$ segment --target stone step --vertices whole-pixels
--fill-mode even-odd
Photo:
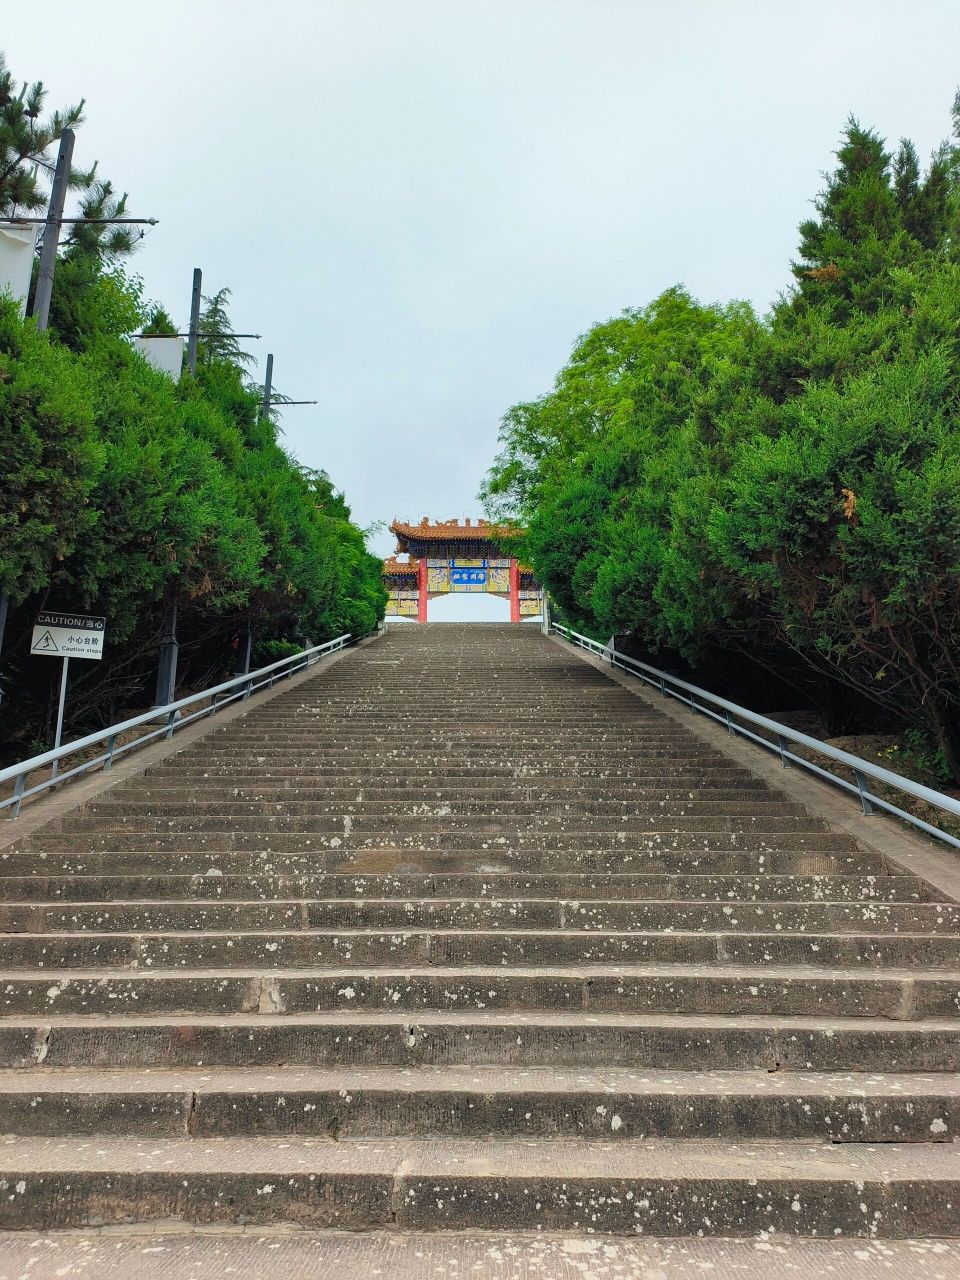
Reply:
[[[822,830],[826,823],[810,815],[803,805],[763,794],[746,800],[705,800],[687,797],[671,799],[597,799],[561,797],[528,800],[507,798],[498,793],[485,798],[408,797],[404,799],[376,800],[354,792],[341,798],[249,799],[234,796],[190,801],[133,800],[123,795],[85,807],[85,818],[72,817],[64,823],[63,830],[128,829],[137,819],[188,822],[214,815],[235,827],[239,821],[258,822],[264,818],[277,822],[282,816],[302,821],[312,818],[333,817],[341,824],[345,816],[372,823],[375,818],[400,825],[427,818],[475,819],[525,827],[540,818],[578,821],[594,817],[634,818],[654,816],[660,824],[675,817],[731,816],[778,821],[794,817],[805,821],[785,825]]]
[[[621,1234],[745,1236],[774,1232],[814,1236],[945,1236],[956,1233],[955,1197],[960,1185],[960,1156],[954,1144],[860,1144],[748,1143],[669,1141],[503,1140],[440,1138],[371,1141],[250,1137],[216,1139],[100,1137],[96,1141],[12,1135],[0,1141],[0,1175],[12,1192],[0,1198],[0,1227],[39,1230],[152,1220],[217,1224],[284,1222],[307,1228],[419,1230],[479,1229],[495,1224],[502,1230],[554,1230]]]
[[[524,806],[585,800],[609,803],[693,802],[732,802],[748,804],[781,804],[786,801],[783,792],[761,787],[637,787],[632,784],[596,781],[585,786],[562,779],[535,786],[512,784],[505,788],[501,780],[472,785],[461,779],[441,785],[389,787],[360,782],[344,784],[331,781],[321,785],[236,785],[226,779],[216,784],[208,779],[200,790],[181,786],[124,786],[120,795],[108,794],[85,807],[83,812],[105,812],[121,806],[131,812],[158,807],[185,806],[188,812],[201,812],[224,803],[249,802],[264,805],[271,803],[301,805],[340,801],[379,805],[418,804],[433,800],[449,799],[464,804],[487,800]]]
[[[0,1067],[120,1067],[305,1066],[318,1067],[460,1065],[653,1068],[670,1070],[861,1071],[868,1062],[872,1072],[960,1072],[960,1020],[954,1017],[896,1021],[880,1018],[612,1013],[573,1011],[419,1011],[415,1014],[340,1010],[280,1016],[249,1014],[123,1016],[13,1015],[0,1018]]]
[[[320,849],[274,836],[273,843],[297,844],[295,849],[228,850],[197,847],[188,850],[126,847],[70,853],[41,849],[0,851],[0,869],[9,875],[198,874],[276,874],[334,872],[357,874],[404,873],[556,874],[568,872],[572,864],[589,876],[623,873],[698,875],[881,875],[885,869],[881,857],[861,851],[700,850],[694,851],[671,842],[668,848],[656,851],[616,848],[609,850],[512,851],[495,844],[485,849],[428,850],[406,847]]]
[[[281,719],[291,716],[320,715],[343,706],[365,708],[373,713],[383,699],[385,704],[409,711],[422,705],[439,714],[462,711],[462,695],[465,688],[484,693],[484,702],[474,713],[479,716],[490,706],[511,708],[532,715],[542,708],[569,708],[572,701],[597,710],[634,708],[638,717],[655,721],[665,719],[659,704],[644,703],[634,699],[630,692],[603,676],[597,681],[582,682],[572,671],[568,680],[563,673],[552,672],[549,680],[530,679],[525,670],[518,679],[510,679],[505,673],[489,679],[485,673],[462,670],[458,675],[456,689],[441,688],[426,682],[417,690],[414,704],[407,680],[376,681],[369,678],[372,673],[359,671],[360,678],[346,683],[336,679],[332,672],[323,679],[280,694],[262,707],[266,717]],[[404,660],[404,673],[415,669]]]
[[[155,1221],[401,1230],[550,1230],[576,1237],[604,1231],[672,1235],[922,1235],[960,1232],[960,907],[856,840],[697,737],[694,720],[675,720],[531,629],[438,627],[398,630],[194,741],[0,854],[0,1128],[12,1135],[0,1145],[0,1225],[37,1229]]]
[[[265,978],[255,971],[159,969],[118,972],[103,968],[56,974],[44,970],[6,972],[0,992],[0,1013],[21,1015],[245,1013],[288,1014],[340,1010],[420,1011],[425,1010],[576,1010],[633,1013],[757,1014],[874,1017],[897,1020],[955,1016],[960,1006],[960,972],[844,969],[766,966],[763,970],[729,965],[551,965],[521,970],[487,967],[379,969],[337,968],[282,969]]]
[[[642,1139],[821,1141],[836,1143],[956,1142],[960,1130],[960,1075],[718,1071],[632,1071],[624,1068],[356,1067],[349,1069],[245,1068],[73,1071],[68,1069],[0,1070],[0,1132],[34,1138],[99,1135],[209,1138],[290,1136],[339,1140],[430,1136],[451,1137],[575,1138],[621,1142]]]
[[[711,789],[757,790],[758,779],[723,768],[704,768],[690,772],[671,766],[668,776],[654,764],[633,770],[584,765],[567,768],[545,764],[534,766],[449,763],[446,767],[435,765],[403,769],[399,760],[380,761],[365,775],[360,763],[319,763],[277,764],[247,759],[226,764],[197,766],[176,771],[160,765],[129,781],[130,795],[136,795],[141,784],[151,794],[162,794],[169,790],[186,789],[200,796],[223,789],[250,788],[284,789],[288,794],[303,787],[326,794],[329,788],[361,789],[373,786],[420,795],[429,794],[442,787],[445,791],[475,788],[484,794],[499,790],[501,794],[510,794],[514,788],[546,786],[593,792],[594,787],[615,789],[629,796],[641,797],[648,791],[658,794],[667,786],[687,792]]]
[[[262,705],[255,723],[282,724],[328,718],[341,721],[347,712],[383,719],[396,712],[402,720],[427,721],[443,718],[454,724],[463,709],[463,692],[470,682],[465,682],[453,697],[434,693],[426,688],[417,691],[415,705],[411,701],[409,689],[383,688],[375,692],[357,685],[353,689],[328,687],[321,697],[307,697],[291,700],[281,697]],[[608,683],[576,691],[572,698],[570,688],[555,692],[535,688],[529,681],[513,691],[492,689],[487,682],[473,686],[473,693],[483,693],[483,703],[471,709],[470,723],[480,723],[490,717],[513,717],[537,722],[541,716],[570,716],[572,707],[582,707],[586,716],[609,716],[615,721],[633,720],[655,726],[675,727],[675,722],[658,707],[638,701],[628,692]],[[245,719],[224,727],[223,731],[242,732],[249,729],[249,722]]]
[[[526,695],[521,691],[502,691],[465,682],[455,697],[434,697],[425,689],[421,705],[418,691],[381,689],[360,694],[349,690],[332,691],[328,699],[275,700],[271,706],[264,705],[264,724],[303,725],[341,720],[352,713],[390,724],[408,724],[414,733],[439,722],[455,727],[459,722],[468,728],[481,727],[499,718],[508,728],[527,722],[535,733],[542,719],[574,722],[575,712],[582,706],[585,716],[621,727],[636,724],[655,730],[680,731],[686,726],[663,711],[671,704],[653,705],[636,700],[630,693],[610,685],[597,687],[581,699],[580,690],[569,688],[547,693],[527,685]],[[220,732],[243,733],[250,723],[240,720],[220,727]],[[468,718],[462,715],[467,698],[475,699]]]
[[[932,934],[960,937],[960,905],[943,903],[825,903],[821,902],[735,903],[652,901],[567,900],[526,897],[517,899],[365,898],[304,899],[267,902],[169,902],[159,901],[0,905],[0,932],[7,934],[86,932],[203,931],[279,931],[311,929],[425,929],[463,930],[492,929],[583,930],[603,933],[664,931],[748,933],[781,932],[788,934]]]
[[[539,761],[515,765],[468,766],[452,763],[445,766],[422,768],[394,760],[387,769],[365,771],[361,766],[339,767],[332,765],[276,770],[266,760],[262,766],[249,767],[224,766],[221,772],[198,766],[191,770],[166,761],[143,769],[143,786],[151,788],[184,788],[202,793],[206,786],[263,785],[299,790],[301,784],[322,788],[327,782],[359,787],[374,785],[420,790],[457,780],[457,786],[490,783],[512,789],[517,784],[575,786],[589,778],[589,783],[661,788],[664,784],[664,773],[633,765],[629,759],[616,767],[580,767],[573,770]],[[719,765],[714,769],[670,769],[670,786],[699,789],[705,785],[756,789],[760,784],[756,777],[731,765]],[[134,795],[142,783],[134,777],[124,788]]]
[[[225,732],[213,735],[208,742],[212,752],[226,755],[298,750],[325,753],[340,744],[346,752],[402,750],[414,756],[442,750],[456,755],[502,749],[507,755],[551,754],[565,757],[569,751],[632,750],[647,757],[678,753],[692,757],[718,754],[685,732],[654,733],[637,727],[581,724],[576,712],[568,725],[538,730],[504,724],[501,720],[492,720],[487,726],[459,726],[448,721],[414,733],[410,727],[381,721],[377,728],[362,728],[347,724],[338,730],[333,726],[307,725],[290,729],[241,734]],[[187,758],[203,758],[193,745],[183,748]]]
[[[99,835],[96,830],[71,833],[41,833],[10,852],[85,854],[100,852],[227,852],[298,853],[334,850],[341,859],[351,852],[377,849],[424,853],[483,850],[483,854],[504,858],[510,853],[526,855],[560,855],[566,863],[590,866],[592,854],[615,853],[619,862],[641,859],[646,855],[687,853],[692,870],[696,857],[716,853],[744,851],[753,855],[794,852],[835,854],[856,851],[856,841],[849,835],[827,831],[772,831],[723,829],[716,818],[706,830],[679,831],[608,827],[575,832],[530,830],[489,833],[486,841],[475,830],[422,830],[410,833],[359,831],[348,838],[345,832],[305,831],[141,831],[127,829]]]
[[[583,794],[643,799],[663,797],[667,792],[663,778],[646,774],[624,779],[615,773],[602,775],[579,772],[572,776],[560,772],[529,774],[485,774],[469,770],[401,775],[375,770],[376,788],[354,771],[319,770],[287,772],[255,772],[239,767],[200,773],[143,773],[143,791],[136,779],[123,789],[134,799],[175,799],[181,791],[203,797],[224,794],[229,798],[251,792],[254,799],[279,793],[279,798],[292,798],[303,789],[307,798],[329,799],[342,792],[351,798],[370,789],[371,798],[406,800],[453,794],[466,798],[510,795],[515,788],[536,788],[543,784],[561,796]],[[693,792],[725,792],[732,799],[750,799],[757,788],[754,781],[727,774],[707,775],[700,778],[685,778],[670,772],[670,793],[681,798]]]
[[[740,1280],[770,1280],[771,1256],[779,1273],[793,1280],[829,1280],[869,1275],[868,1265],[899,1280],[956,1280],[960,1272],[960,1240],[838,1237],[827,1239],[781,1234],[771,1239],[589,1235],[547,1232],[370,1230],[363,1232],[297,1230],[263,1225],[239,1229],[208,1224],[199,1229],[176,1223],[108,1227],[102,1232],[52,1231],[43,1238],[60,1276],[96,1275],[104,1280],[162,1280],[192,1276],[254,1277],[258,1280],[287,1280],[308,1276],[313,1280],[366,1280],[377,1276],[397,1278],[460,1276],[481,1280],[528,1277],[538,1280],[583,1280],[585,1264],[596,1279],[692,1280],[728,1275]],[[38,1246],[35,1232],[0,1231],[0,1252],[11,1276],[50,1280],[55,1273],[35,1270]]]
[[[287,756],[294,760],[344,756],[366,758],[372,753],[387,758],[392,756],[416,763],[431,757],[487,757],[494,763],[543,759],[559,762],[577,758],[602,760],[609,764],[622,751],[636,752],[642,762],[677,757],[686,760],[691,768],[701,762],[722,764],[726,759],[714,748],[696,739],[677,736],[651,739],[646,733],[582,733],[552,734],[533,740],[527,732],[509,736],[502,723],[492,724],[488,733],[468,736],[457,724],[450,724],[445,732],[419,738],[410,738],[407,726],[387,726],[379,733],[325,735],[316,731],[298,739],[296,735],[278,735],[277,740],[269,743],[258,735],[247,740],[232,740],[216,734],[208,743],[211,758],[239,758]],[[180,756],[188,763],[202,764],[205,754],[195,743],[181,747]]]
[[[373,686],[365,679],[347,683],[336,681],[331,674],[322,682],[306,686],[296,698],[281,695],[262,706],[263,719],[284,720],[292,716],[319,715],[345,707],[363,708],[373,713],[382,705],[411,713],[410,689],[401,683]],[[453,693],[425,685],[416,691],[416,708],[425,707],[433,713],[455,715],[462,707],[462,689],[473,684],[474,690],[483,692],[485,701],[481,711],[493,706],[514,709],[519,713],[534,715],[542,708],[559,709],[570,708],[571,681],[566,681],[563,689],[553,690],[524,678],[500,687],[503,677],[498,677],[495,685],[484,678],[472,683],[465,672],[458,680],[458,687]],[[664,718],[659,709],[635,700],[631,694],[604,679],[594,684],[576,682],[576,702],[587,707],[598,709],[630,710],[640,719],[658,721]]]
[[[518,744],[513,751],[493,738],[489,744],[465,745],[461,748],[452,743],[437,743],[415,750],[394,739],[378,743],[349,744],[332,741],[266,748],[262,743],[232,750],[212,744],[209,752],[185,757],[183,766],[201,773],[213,766],[232,767],[262,763],[274,768],[308,772],[315,767],[334,767],[344,770],[367,767],[373,771],[403,762],[409,765],[440,768],[452,763],[522,767],[531,756],[549,766],[561,766],[574,775],[581,766],[605,766],[617,777],[619,772],[613,764],[621,754],[630,754],[634,768],[644,768],[648,773],[680,761],[685,768],[723,767],[723,757],[708,751],[696,751],[680,746],[658,750],[639,749],[636,743],[611,743],[606,746],[535,748]]]
[[[582,708],[586,717],[629,718],[639,723],[670,726],[673,722],[657,708],[649,707],[611,686],[582,690],[574,700],[568,691],[550,696],[540,691],[530,692],[530,684],[512,694],[494,692],[488,687],[473,690],[484,694],[483,706],[477,708],[473,720],[494,715],[538,723],[545,717],[569,718],[571,705]],[[395,712],[404,720],[412,715],[409,691],[383,691],[371,698],[369,690],[358,692],[344,689],[319,699],[303,699],[295,706],[279,700],[264,707],[256,722],[267,725],[329,719],[336,723],[347,715],[381,721]],[[455,700],[445,696],[434,696],[425,688],[417,693],[416,719],[423,722],[444,718],[450,723],[462,710],[462,690]],[[228,727],[239,732],[244,731],[245,721]]]
[[[532,715],[520,717],[505,703],[474,709],[469,716],[463,716],[463,708],[428,709],[385,705],[379,711],[355,710],[346,702],[328,710],[306,708],[277,720],[243,718],[232,723],[215,725],[208,739],[212,742],[242,743],[261,738],[281,738],[287,733],[318,741],[331,734],[347,739],[351,736],[373,738],[386,734],[401,735],[414,746],[437,736],[465,741],[502,733],[507,740],[549,745],[556,737],[637,738],[652,741],[684,741],[696,749],[704,744],[688,727],[665,715],[639,716],[629,707],[581,707],[576,698],[568,700],[565,706],[546,709]]]
[[[567,723],[538,726],[510,723],[509,717],[497,716],[483,724],[449,717],[430,725],[388,716],[366,725],[355,723],[349,711],[339,720],[320,724],[315,721],[246,731],[223,730],[212,732],[208,742],[213,753],[244,754],[300,749],[310,753],[331,751],[338,743],[351,755],[374,749],[383,752],[398,750],[416,756],[442,751],[456,755],[464,751],[489,753],[502,746],[507,756],[562,757],[583,752],[596,754],[605,748],[611,753],[619,749],[634,749],[642,756],[681,751],[692,758],[724,759],[717,750],[684,729],[652,729],[612,718],[605,721],[582,719],[575,708]],[[182,745],[181,752],[187,760],[203,759],[195,742]]]
[[[534,762],[499,754],[453,756],[436,753],[414,759],[399,751],[392,753],[369,752],[347,755],[333,750],[328,757],[299,751],[287,757],[259,752],[241,753],[231,756],[210,756],[194,763],[185,762],[181,771],[171,771],[168,765],[144,772],[147,781],[180,779],[180,785],[200,784],[203,780],[236,777],[239,782],[277,779],[280,785],[306,783],[321,786],[326,779],[364,780],[389,779],[412,780],[416,786],[433,783],[436,779],[469,778],[475,781],[565,779],[571,781],[592,779],[663,786],[664,779],[684,786],[691,777],[697,784],[724,785],[728,779],[756,786],[756,779],[750,780],[724,766],[722,761],[689,761],[689,757],[642,759],[633,754],[620,766],[617,752],[593,758],[567,755],[559,759],[536,757]]]
[[[700,834],[770,835],[789,834],[830,834],[826,821],[801,814],[719,814],[677,813],[594,815],[575,810],[542,815],[455,814],[449,804],[424,804],[419,814],[345,812],[342,805],[335,814],[315,814],[309,807],[302,814],[235,814],[230,811],[192,816],[169,814],[127,816],[121,811],[75,818],[61,828],[60,835],[80,841],[97,832],[106,840],[112,835],[126,838],[157,833],[179,835],[303,834],[319,837],[380,837],[413,838],[426,828],[430,837],[501,834],[511,838],[585,835],[610,838]]]
[[[290,742],[324,748],[334,741],[411,747],[412,751],[430,750],[439,742],[458,748],[465,745],[489,746],[502,739],[513,751],[529,742],[532,755],[544,751],[564,751],[580,744],[594,750],[602,743],[636,742],[640,747],[685,746],[693,752],[716,752],[687,728],[661,721],[654,723],[635,720],[628,711],[600,716],[583,715],[574,703],[562,717],[516,721],[508,710],[490,713],[480,718],[452,713],[432,718],[397,715],[386,711],[372,718],[358,718],[349,710],[324,718],[306,714],[281,724],[260,724],[259,719],[250,726],[213,728],[209,740],[211,746],[231,750],[249,750],[261,742],[283,745]],[[184,751],[196,753],[196,742],[184,745]]]
[[[228,967],[261,966],[264,971],[321,964],[390,967],[398,965],[495,965],[525,967],[547,964],[706,963],[756,965],[806,965],[819,967],[918,968],[960,970],[960,937],[934,934],[805,933],[676,931],[626,932],[437,929],[381,931],[343,928],[339,930],[298,930],[251,932],[90,932],[0,935],[0,964],[7,968],[69,969],[73,968]]]
[[[549,874],[464,873],[457,875],[350,875],[323,872],[282,875],[259,874],[233,875],[214,869],[214,874],[79,875],[54,877],[44,874],[41,866],[35,876],[0,875],[0,902],[106,902],[143,900],[162,901],[190,900],[204,902],[217,899],[248,902],[311,898],[421,897],[491,899],[522,898],[611,899],[620,901],[791,902],[923,902],[940,900],[931,888],[915,877],[847,875],[784,876],[767,873],[755,876],[606,874],[599,876],[581,873]]]
[[[214,728],[210,739],[237,741],[262,736],[280,736],[287,732],[318,737],[328,730],[345,735],[374,735],[401,728],[413,743],[436,734],[459,734],[466,738],[495,732],[499,728],[513,739],[528,735],[533,742],[549,741],[553,733],[581,733],[586,725],[597,735],[641,736],[654,740],[670,738],[698,741],[684,726],[663,715],[640,716],[634,713],[630,699],[616,707],[600,704],[581,706],[578,700],[569,700],[522,714],[506,700],[487,704],[466,719],[450,706],[418,707],[413,715],[409,704],[397,703],[359,708],[348,699],[326,708],[306,707],[277,718],[257,717],[254,722],[244,719]]]

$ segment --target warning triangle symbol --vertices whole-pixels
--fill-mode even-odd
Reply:
[[[55,642],[49,630],[45,633],[33,647],[33,652],[43,652],[58,651],[58,647]]]

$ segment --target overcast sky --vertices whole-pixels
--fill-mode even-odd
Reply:
[[[320,401],[283,414],[287,445],[304,463],[328,469],[361,521],[480,514],[475,494],[495,451],[498,420],[509,405],[547,390],[579,332],[679,281],[705,301],[745,297],[763,310],[786,284],[797,233],[850,112],[891,139],[910,135],[925,154],[948,133],[950,104],[960,73],[960,4],[955,0],[375,0],[136,0],[126,4],[50,0],[45,6],[5,4],[0,41],[16,77],[45,80],[54,107],[87,97],[87,121],[78,134],[75,161],[100,160],[101,173],[131,195],[131,212],[160,219],[134,260],[149,296],[163,302],[181,326],[187,321],[192,267],[202,266],[205,292],[231,287],[236,328],[265,335],[252,349],[275,354],[275,386],[294,398]],[[382,533],[372,544],[381,555],[392,551],[392,537]]]

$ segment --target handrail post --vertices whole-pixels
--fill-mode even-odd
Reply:
[[[106,741],[106,748],[105,759],[103,765],[103,771],[110,771],[112,767],[114,750],[117,734],[111,734]]]
[[[21,805],[23,793],[25,788],[27,774],[25,772],[18,775],[16,779],[13,795],[14,803],[12,807],[12,820],[18,817]]]
[[[176,719],[178,713],[175,711],[171,711],[167,717],[167,723],[164,735],[165,739],[170,739],[173,735]]]
[[[870,799],[870,794],[865,775],[858,769],[853,770],[858,789],[862,810],[865,816],[871,816],[874,812],[874,807]]]
[[[789,762],[786,756],[787,746],[787,741],[782,735],[778,735],[778,742],[781,761],[781,765],[784,769],[789,767]]]

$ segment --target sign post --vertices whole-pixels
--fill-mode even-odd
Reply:
[[[57,720],[54,743],[54,749],[60,748],[61,742],[69,662],[69,657],[65,656],[62,661],[62,669]],[[53,760],[51,767],[51,778],[55,778],[58,771],[58,760]]]
[[[71,657],[95,660],[102,659],[106,619],[102,617],[68,613],[44,612],[39,614],[34,626],[30,651],[32,655],[62,658],[62,669],[54,749],[61,745],[69,662]],[[51,767],[51,778],[55,778],[58,771],[58,761],[54,760]]]

